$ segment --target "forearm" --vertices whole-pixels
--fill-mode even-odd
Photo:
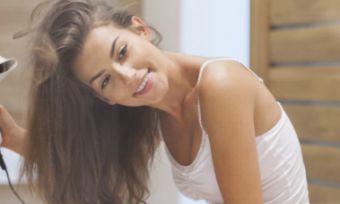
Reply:
[[[13,130],[10,134],[13,136],[9,137],[9,140],[6,145],[3,146],[23,156],[25,151],[24,149],[26,145],[27,131],[27,130],[19,126]]]

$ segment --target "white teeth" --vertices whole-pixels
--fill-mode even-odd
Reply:
[[[142,91],[142,89],[143,91],[149,79],[149,74],[147,74],[144,78],[142,82],[139,86],[136,92],[137,93]]]

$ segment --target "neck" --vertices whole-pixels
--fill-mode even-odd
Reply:
[[[169,84],[169,89],[162,101],[154,105],[153,107],[161,110],[172,117],[179,121],[183,118],[185,104],[196,102],[190,99],[197,97],[196,85],[200,69],[203,62],[207,60],[206,58],[167,52],[164,54],[168,57],[169,61],[167,68],[167,72]]]

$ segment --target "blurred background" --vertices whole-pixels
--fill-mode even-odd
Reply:
[[[303,148],[303,152],[307,170],[312,203],[340,203],[340,124],[340,58],[340,0],[208,0],[119,0],[123,5],[127,5],[135,13],[143,18],[146,22],[160,31],[163,36],[161,49],[211,57],[220,57],[225,56],[235,58],[253,69],[263,78],[267,85],[286,109],[297,129]],[[30,73],[26,66],[27,62],[26,39],[13,40],[12,35],[26,26],[31,11],[40,0],[1,0],[0,13],[0,55],[6,57],[16,57],[19,61],[19,66],[10,76],[0,82],[0,104],[4,105],[21,125],[25,127],[28,96],[28,89]],[[157,153],[151,176],[151,196],[147,203],[154,204],[202,204],[202,201],[193,201],[180,194],[172,181],[171,169],[162,146]],[[0,204],[14,204],[18,202],[10,191],[7,182],[4,172],[0,171]],[[4,157],[8,164],[12,180],[16,183],[21,158],[14,153],[3,148]],[[28,203],[40,203],[39,199],[27,192],[23,183],[15,186]]]

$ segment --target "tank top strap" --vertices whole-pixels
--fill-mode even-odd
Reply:
[[[198,77],[197,81],[197,85],[200,82],[203,72],[205,68],[208,64],[216,61],[231,60],[239,62],[238,60],[231,58],[225,57],[223,58],[215,58],[207,60],[202,64],[200,68]],[[203,132],[204,131],[205,133],[205,130],[202,123],[201,112],[200,105],[200,101],[198,96],[197,106],[198,110],[198,116],[199,124]],[[245,66],[244,66],[250,73],[254,75],[257,79],[263,83],[263,79],[258,76],[254,71],[249,68]]]
[[[230,60],[239,62],[238,60],[231,58],[229,58],[225,57],[227,58],[215,58],[207,60],[202,64],[200,68],[198,77],[197,82],[198,83],[200,82],[203,72],[206,66],[210,63],[217,61],[221,61],[226,60],[224,61]],[[245,66],[244,66],[251,73],[260,81],[263,82],[263,79],[258,76],[254,71],[249,68]]]

